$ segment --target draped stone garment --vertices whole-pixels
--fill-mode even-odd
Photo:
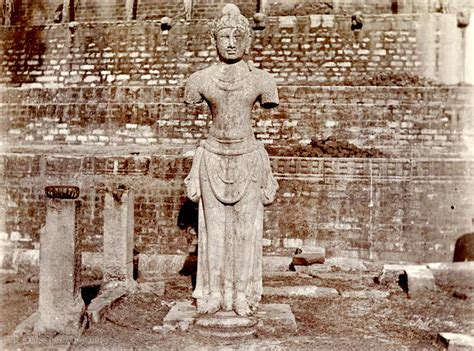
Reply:
[[[273,201],[278,185],[272,174],[268,155],[262,145],[254,140],[249,143],[248,152],[240,155],[226,155],[229,144],[224,144],[220,153],[216,151],[217,140],[203,142],[197,150],[191,171],[185,181],[189,198],[199,202],[199,226],[197,283],[192,297],[198,299],[204,298],[214,292],[220,293],[224,299],[223,305],[230,309],[236,291],[244,291],[250,307],[256,307],[261,298],[262,290],[262,245],[263,223],[263,206]]]

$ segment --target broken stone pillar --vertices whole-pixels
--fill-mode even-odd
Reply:
[[[134,223],[134,208],[133,193],[121,184],[118,188],[108,189],[105,195],[104,222],[104,236],[103,240],[104,252],[104,279],[106,283],[123,283],[126,285],[130,285],[134,283],[133,276],[133,251],[134,243],[133,239]]]
[[[63,12],[62,16],[63,22],[69,22],[74,21],[75,17],[75,7],[74,0],[63,0]]]
[[[137,0],[126,0],[125,4],[126,14],[126,19],[130,21],[130,20],[134,20],[136,19],[137,11]]]
[[[12,0],[4,0],[3,5],[3,22],[2,24],[6,26],[13,25],[12,20],[14,12],[14,1]]]
[[[40,262],[39,285],[39,304],[37,320],[34,328],[36,332],[44,332],[50,330],[65,334],[76,334],[81,330],[84,313],[84,303],[81,297],[79,281],[80,273],[80,261],[79,239],[76,233],[76,219],[80,204],[75,200],[79,194],[79,188],[72,186],[46,186],[47,204],[46,224],[40,238]]]

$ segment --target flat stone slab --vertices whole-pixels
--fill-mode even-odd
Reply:
[[[268,328],[280,330],[285,330],[292,331],[296,330],[297,326],[294,314],[293,313],[289,304],[261,304],[256,314],[258,319],[263,321],[263,328],[267,329]]]
[[[369,299],[384,299],[388,297],[390,292],[378,290],[363,290],[361,291],[347,291],[341,292],[341,296],[345,298],[350,298]]]
[[[315,264],[308,266],[304,266],[298,265],[294,266],[296,272],[304,274],[315,275],[322,273],[325,273],[332,272],[332,266],[324,264]]]
[[[183,331],[188,330],[191,325],[193,325],[198,315],[196,311],[196,307],[192,303],[192,301],[189,300],[185,301],[178,301],[170,310],[163,320],[163,327],[167,330],[179,330]]]
[[[98,323],[108,310],[122,297],[128,293],[127,289],[123,287],[117,287],[115,288],[104,289],[96,298],[92,300],[86,311],[87,317],[90,323]]]
[[[264,287],[263,291],[263,295],[268,296],[296,297],[298,296],[303,297],[311,297],[315,298],[320,297],[328,297],[332,296],[335,297],[340,295],[337,290],[333,288],[327,288],[310,285],[311,286],[294,286],[272,287]]]
[[[474,336],[464,334],[452,333],[446,332],[448,333],[441,333],[438,335],[438,339],[446,348],[447,346],[448,351],[462,351],[460,350],[472,351],[474,348]]]
[[[179,330],[184,331],[194,327],[203,335],[209,336],[226,337],[240,337],[254,334],[257,330],[262,328],[268,331],[281,331],[286,330],[290,331],[296,329],[296,321],[289,304],[261,304],[255,314],[250,317],[242,317],[238,316],[233,312],[219,312],[213,315],[201,315],[196,312],[196,307],[189,301],[178,301],[170,310],[163,320],[163,331]],[[159,326],[155,330],[160,331]]]
[[[436,284],[442,286],[448,286],[458,288],[474,288],[474,261],[470,262],[455,262],[435,263],[431,263],[427,265],[430,270],[433,274],[435,279]]]

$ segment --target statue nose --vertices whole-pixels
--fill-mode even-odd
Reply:
[[[234,48],[235,46],[235,39],[232,35],[231,37],[230,35],[229,42],[228,46]]]

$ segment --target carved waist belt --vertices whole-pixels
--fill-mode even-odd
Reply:
[[[255,139],[253,135],[246,138],[235,140],[223,139],[219,139],[211,135],[209,135],[206,141],[201,141],[200,145],[207,150],[215,154],[229,156],[234,156],[246,154],[254,151],[260,148],[264,146]]]

